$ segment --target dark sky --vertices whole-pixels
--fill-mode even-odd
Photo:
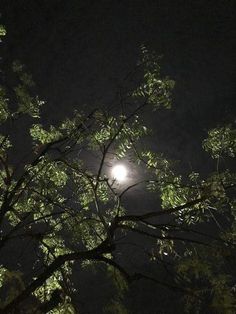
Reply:
[[[235,56],[234,46],[236,35],[233,25],[235,13],[235,1],[200,1],[142,0],[138,1],[120,0],[108,1],[80,0],[0,0],[1,23],[5,24],[8,34],[3,46],[4,59],[5,65],[15,59],[21,60],[32,74],[37,86],[40,97],[49,101],[44,110],[44,122],[55,122],[69,115],[77,108],[89,109],[102,104],[113,106],[117,88],[122,82],[125,75],[133,69],[138,60],[140,44],[145,44],[150,50],[154,50],[163,57],[162,63],[163,73],[174,79],[176,83],[172,110],[147,117],[148,122],[153,129],[156,142],[151,143],[155,150],[164,150],[173,158],[183,160],[187,165],[190,160],[192,167],[204,169],[206,155],[198,154],[202,140],[208,129],[220,123],[235,121],[235,94],[234,90]],[[137,313],[151,313],[153,296],[150,285],[146,290],[140,285],[141,291],[136,291],[139,296],[142,292],[145,297],[132,305]],[[146,304],[146,312],[142,312],[145,300],[149,300],[149,308]],[[131,292],[131,304],[134,299]]]

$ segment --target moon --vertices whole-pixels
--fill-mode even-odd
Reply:
[[[121,165],[117,165],[113,167],[112,172],[113,179],[118,181],[119,182],[124,181],[127,177],[127,170],[125,166]]]

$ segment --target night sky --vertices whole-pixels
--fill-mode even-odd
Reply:
[[[71,116],[74,109],[82,109],[89,112],[94,107],[104,106],[112,111],[116,111],[116,99],[117,91],[127,73],[133,70],[138,61],[141,44],[162,55],[162,72],[176,81],[173,100],[173,106],[171,110],[147,116],[147,123],[153,130],[153,137],[149,144],[156,151],[163,151],[172,158],[183,161],[183,167],[206,171],[211,165],[207,163],[208,157],[205,153],[199,154],[201,143],[208,129],[226,122],[235,122],[235,95],[234,88],[235,58],[234,47],[236,35],[233,23],[235,12],[235,1],[169,1],[139,0],[135,1],[121,0],[114,1],[74,0],[63,1],[47,0],[0,0],[1,24],[6,25],[7,35],[1,47],[5,68],[15,59],[19,59],[32,74],[37,86],[37,94],[48,103],[43,110],[43,122],[48,123],[56,123],[67,116]],[[137,284],[129,294],[129,305],[135,313],[162,313],[159,309],[168,302],[161,293],[157,298],[157,290],[150,282]],[[83,281],[83,287],[85,292],[80,301],[84,309],[84,314],[93,313],[101,313],[100,308],[109,296],[107,285],[101,287],[102,275],[99,274]],[[97,299],[91,302],[91,296]]]

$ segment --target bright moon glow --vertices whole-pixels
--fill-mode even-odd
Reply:
[[[126,179],[127,173],[127,169],[122,165],[117,165],[113,167],[112,172],[113,178],[118,181],[124,181]]]

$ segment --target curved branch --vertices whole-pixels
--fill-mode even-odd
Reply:
[[[21,303],[32,293],[39,287],[49,278],[53,275],[53,273],[61,267],[64,263],[68,261],[81,260],[98,260],[101,254],[113,252],[111,251],[115,248],[106,240],[101,243],[98,247],[89,251],[74,252],[59,256],[45,269],[41,275],[40,275],[33,281],[14,299],[2,309],[0,309],[0,314],[4,314],[9,313],[16,311],[20,303]]]
[[[98,259],[103,262],[110,265],[116,269],[121,273],[128,283],[132,283],[132,282],[137,280],[144,279],[150,280],[158,284],[159,285],[164,286],[174,291],[178,291],[187,294],[192,294],[190,290],[165,282],[158,280],[157,279],[141,273],[135,273],[131,275],[120,265],[113,260],[105,257],[102,257]]]
[[[170,235],[162,236],[156,235],[136,228],[125,225],[120,225],[118,226],[122,229],[130,230],[129,231],[137,233],[150,237],[161,240],[175,240],[177,241],[188,242],[203,245],[207,246],[211,246],[210,245],[204,242],[198,240],[181,237],[175,236],[168,236]]]
[[[180,211],[183,209],[199,204],[203,201],[206,200],[206,197],[202,197],[188,202],[182,205],[164,210],[155,211],[149,212],[145,214],[139,215],[126,215],[118,217],[117,218],[117,222],[129,221],[133,221],[134,222],[156,217],[175,213]]]

